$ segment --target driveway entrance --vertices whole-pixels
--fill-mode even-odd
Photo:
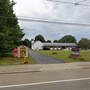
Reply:
[[[41,54],[41,53],[30,50],[29,53],[30,56],[34,59],[37,64],[54,64],[58,63],[56,64],[60,63],[64,63],[64,61],[63,60],[59,60],[47,55]]]

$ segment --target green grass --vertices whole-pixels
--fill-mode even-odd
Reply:
[[[23,58],[13,58],[12,53],[11,53],[9,54],[8,54],[2,57],[0,57],[0,65],[23,65]],[[36,64],[36,62],[32,59],[33,58],[29,56],[27,59],[28,60],[28,64]]]
[[[74,62],[83,62],[90,61],[90,52],[86,51],[81,51],[81,55],[84,60],[77,59],[73,59],[69,57],[71,55],[71,51],[63,51],[65,50],[59,51],[55,50],[51,51],[50,50],[46,51],[45,50],[42,50],[38,51],[38,52],[49,55],[50,56],[54,57],[54,58],[63,60],[67,63]],[[54,55],[51,53],[56,52],[58,53]]]

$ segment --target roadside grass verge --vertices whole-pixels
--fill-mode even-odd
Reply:
[[[51,56],[57,59],[64,60],[64,62],[68,63],[75,62],[85,62],[90,61],[90,52],[86,51],[82,51],[81,49],[81,55],[84,60],[77,59],[73,59],[69,57],[71,55],[71,51],[67,51],[61,50],[63,51],[53,50],[52,51],[48,50],[44,51],[46,50],[39,50],[38,52]],[[58,54],[51,54],[55,52],[56,52]]]
[[[8,53],[8,54],[2,57],[0,57],[0,65],[23,65],[23,58],[14,58],[12,55],[12,53]],[[28,64],[36,64],[36,62],[32,59],[33,58],[29,56],[27,59],[28,60]]]

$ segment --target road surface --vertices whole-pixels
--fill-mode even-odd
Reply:
[[[64,61],[63,60],[59,60],[54,58],[47,55],[42,54],[38,52],[35,52],[31,50],[29,52],[30,56],[34,59],[37,64],[53,64],[60,63],[64,63]]]
[[[73,70],[66,70],[56,71],[40,72],[24,73],[8,74],[0,74],[0,90],[90,90],[90,69],[77,69]]]

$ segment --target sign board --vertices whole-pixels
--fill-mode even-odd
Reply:
[[[72,55],[74,55],[79,56],[80,54],[80,49],[78,48],[72,48]]]

